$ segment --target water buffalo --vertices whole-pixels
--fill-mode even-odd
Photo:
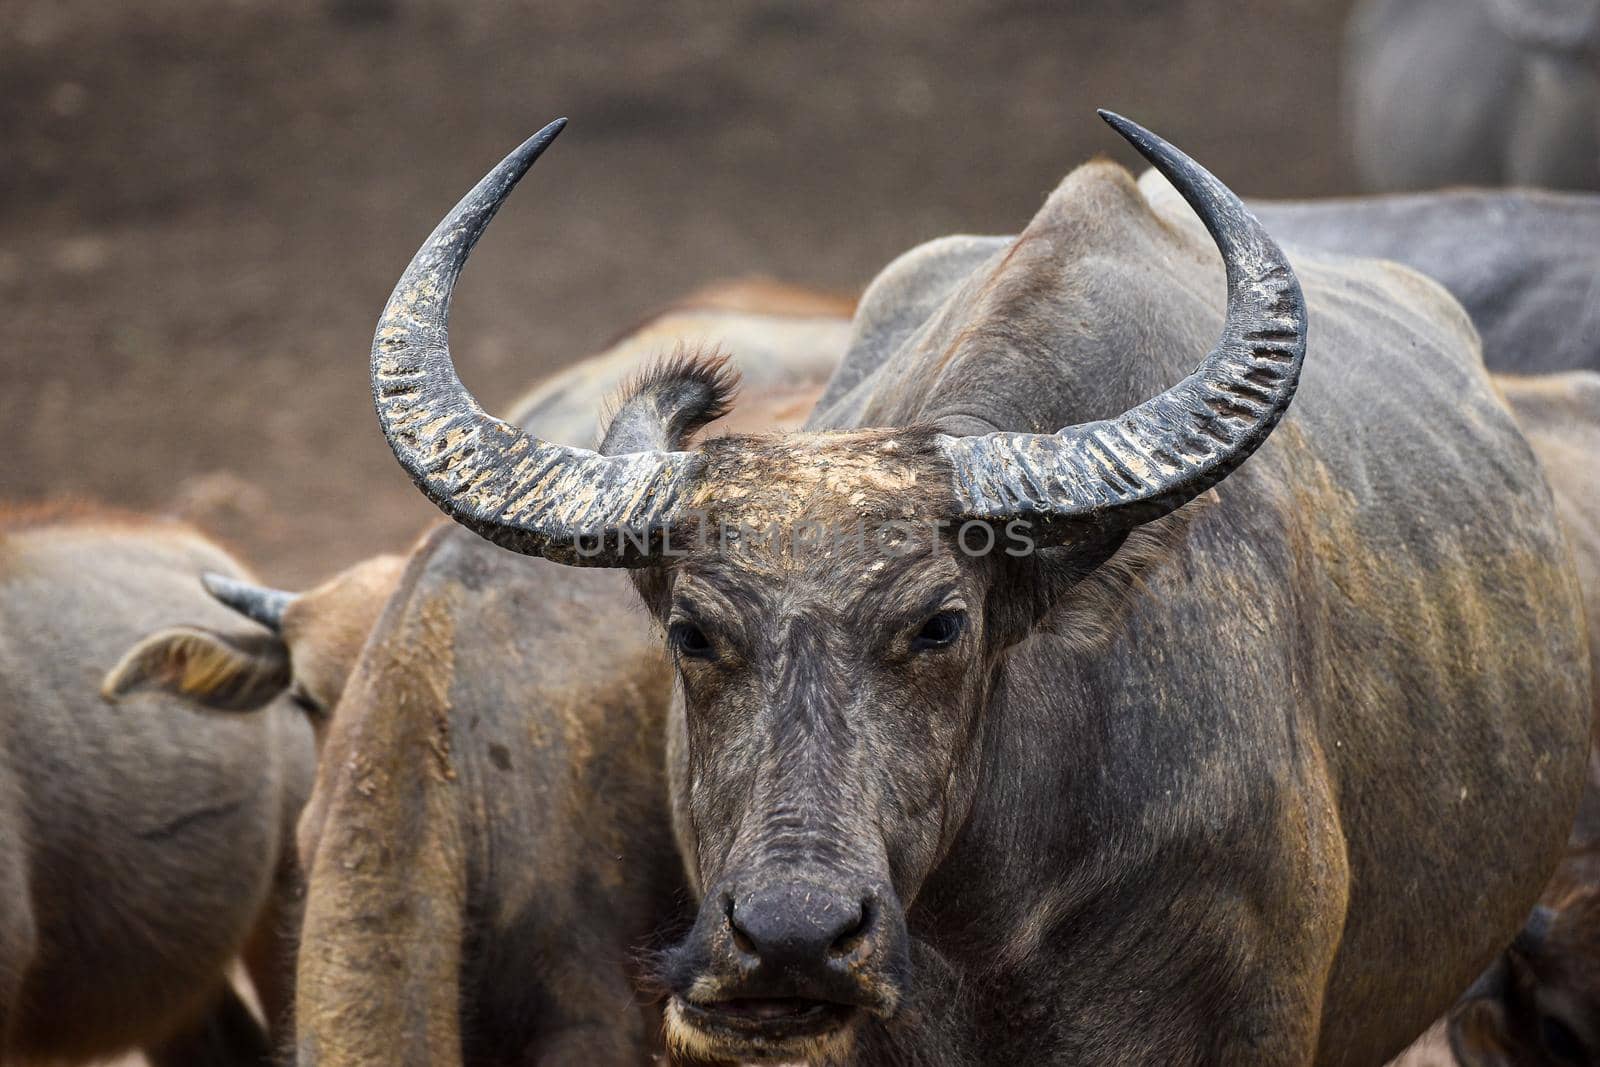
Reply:
[[[1423,272],[1444,286],[1465,307],[1482,337],[1484,364],[1497,373],[1538,374],[1581,369],[1600,370],[1600,195],[1522,191],[1455,190],[1443,192],[1295,202],[1257,201],[1249,206],[1266,227],[1288,247],[1357,256],[1393,259]],[[1199,223],[1159,172],[1149,171],[1139,179],[1142,193],[1165,214],[1198,227]]]
[[[145,693],[112,707],[97,692],[106,669],[151,629],[183,622],[228,629],[236,616],[201,591],[201,571],[247,579],[241,565],[187,526],[101,511],[11,511],[0,518],[0,902],[0,1062],[82,1062],[140,1045],[161,1066],[270,1063],[268,1038],[224,978],[227,962],[243,952],[264,994],[271,994],[279,956],[271,901],[284,885],[295,817],[311,786],[312,737],[302,717],[284,700],[259,717],[200,717],[163,693]]]
[[[1428,188],[1454,184],[1600,188],[1600,3],[1595,0],[1366,0],[1353,14],[1345,42],[1344,107],[1359,171],[1367,186],[1378,191]]]
[[[91,507],[15,510],[0,516],[0,580],[7,592],[0,613],[0,799],[0,828],[11,906],[0,924],[0,1054],[77,1061],[141,1044],[155,1064],[269,1063],[269,1038],[222,976],[224,963],[240,952],[267,1018],[279,1022],[290,999],[290,908],[299,891],[292,842],[293,823],[310,791],[319,706],[330,705],[396,575],[397,559],[376,557],[297,597],[256,587],[238,561],[187,526]],[[196,716],[195,707],[261,710],[250,722]]]
[[[512,555],[448,524],[424,538],[335,711],[299,844],[309,873],[297,996],[298,1062],[304,1067],[365,1067],[370,1064],[639,1064],[661,1045],[660,1003],[641,985],[647,951],[664,930],[680,926],[688,891],[665,813],[664,724],[672,678],[658,639],[623,575],[599,570],[580,571]],[[679,407],[684,384],[675,373],[627,381],[652,354],[726,344],[744,376],[745,401],[730,418],[730,427],[798,426],[846,348],[851,304],[773,285],[737,285],[698,294],[632,331],[608,351],[556,375],[514,406],[513,422],[553,440],[594,441],[596,409],[621,386],[633,400],[624,423],[645,409]]]
[[[1222,254],[1227,289],[1205,242],[1156,215],[1123,169],[1100,162],[1073,171],[1016,240],[972,270],[955,269],[968,240],[938,241],[892,264],[865,295],[848,356],[803,433],[726,435],[687,449],[681,431],[727,399],[687,372],[675,404],[625,408],[597,452],[562,446],[485,414],[455,377],[445,332],[451,291],[466,256],[506,194],[561,129],[554,123],[505,159],[442,221],[401,277],[373,339],[372,387],[385,437],[424,494],[490,543],[574,565],[626,568],[664,632],[678,681],[666,742],[673,829],[699,904],[692,928],[659,957],[671,1042],[686,1058],[874,1063],[1008,1062],[1358,1064],[1389,1058],[1438,1016],[1515,932],[1555,865],[1582,786],[1589,687],[1581,604],[1550,493],[1527,443],[1491,389],[1469,321],[1443,289],[1399,265],[1287,258],[1224,186],[1158,137],[1108,116],[1193,204]],[[419,612],[414,641],[436,662],[443,638]],[[439,743],[431,773],[447,784],[454,748]],[[368,834],[372,862],[399,838]],[[1318,353],[1302,370],[1309,316]]]
[[[1562,1067],[1600,1063],[1600,746],[1592,743],[1588,781],[1563,864],[1543,895],[1541,905],[1512,945],[1451,1013],[1451,1046],[1463,1067]],[[1591,631],[1590,664],[1595,677],[1600,677],[1600,375],[1581,372],[1541,378],[1498,377],[1497,382],[1548,474],[1575,557]],[[1600,705],[1597,701],[1592,720],[1593,738],[1600,741]]]
[[[399,578],[403,558],[385,553],[359,562],[312,589],[297,594],[269,588],[229,574],[208,571],[199,576],[206,593],[236,614],[224,628],[195,625],[194,620],[155,629],[132,644],[101,681],[101,694],[108,701],[119,702],[141,693],[157,693],[181,700],[192,709],[248,713],[277,707],[286,699],[310,724],[315,748],[321,750],[330,716],[366,638]],[[292,1003],[294,937],[302,879],[297,859],[290,852],[283,858],[277,888],[261,921],[263,939],[252,947],[251,973],[254,989],[274,1030],[287,1024]],[[310,768],[297,768],[293,823],[309,795]],[[170,699],[158,705],[170,712]]]

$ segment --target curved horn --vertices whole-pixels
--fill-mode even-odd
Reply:
[[[295,598],[294,594],[245,582],[214,572],[206,572],[201,576],[203,586],[211,596],[227,607],[259,623],[275,633],[281,630],[284,612]]]
[[[1208,228],[1224,259],[1228,286],[1227,314],[1221,338],[1193,373],[1165,392],[1110,420],[1069,426],[1054,434],[1002,432],[938,440],[952,464],[961,518],[995,521],[1031,519],[1059,536],[1076,527],[1122,530],[1161,517],[1218,483],[1257,449],[1283,416],[1296,390],[1306,344],[1307,316],[1301,288],[1284,254],[1232,192],[1182,152],[1138,125],[1107,111],[1099,114],[1172,182]]]
[[[565,126],[564,118],[551,123],[509,155],[454,207],[417,252],[394,290],[378,324],[371,354],[372,391],[380,422],[394,454],[424,494],[453,519],[502,547],[572,565],[643,566],[657,553],[702,462],[694,453],[653,451],[614,456],[548,443],[485,412],[458,379],[448,347],[447,326],[453,286],[470,252],[510,191]]]

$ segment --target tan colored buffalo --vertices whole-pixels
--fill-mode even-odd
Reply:
[[[239,616],[203,589],[200,576],[244,588],[251,576],[230,554],[184,524],[79,506],[0,513],[0,1062],[82,1062],[139,1046],[155,1064],[189,1067],[269,1062],[269,1037],[224,977],[229,961],[242,955],[269,1019],[287,1004],[287,909],[296,892],[292,831],[315,771],[312,732],[288,695],[315,692],[333,700],[355,650],[348,636],[369,629],[381,581],[382,561],[344,576],[294,603],[281,635]],[[220,707],[260,707],[261,715],[195,715],[193,701]]]

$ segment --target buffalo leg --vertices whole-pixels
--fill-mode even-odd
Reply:
[[[22,980],[32,953],[32,933],[31,920],[25,905],[6,918],[0,929],[0,1062],[4,1061],[7,1050],[12,1047],[19,1020]]]
[[[225,984],[220,996],[211,1008],[182,1030],[157,1046],[145,1050],[152,1067],[270,1067],[274,1063],[273,1046],[265,1030],[230,984]]]
[[[270,1033],[277,1035],[290,1024],[293,1005],[293,987],[299,911],[297,869],[280,873],[274,891],[242,950],[241,959],[261,1007]]]

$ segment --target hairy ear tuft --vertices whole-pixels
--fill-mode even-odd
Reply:
[[[624,384],[608,407],[600,453],[612,455],[654,450],[678,450],[695,432],[729,412],[739,384],[739,373],[730,365],[730,357],[714,348],[690,348],[680,344],[669,355],[650,364]]]
[[[156,632],[137,642],[103,678],[100,695],[112,703],[139,691],[163,691],[217,710],[248,711],[262,707],[289,686],[291,675],[288,653],[280,638],[257,632],[227,635],[196,627],[180,626]]]

